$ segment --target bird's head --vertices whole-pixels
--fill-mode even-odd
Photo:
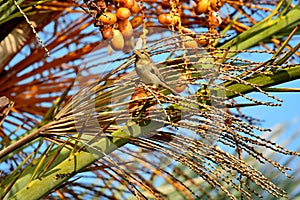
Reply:
[[[136,59],[137,59],[140,60],[138,59],[150,60],[151,59],[150,56],[147,51],[140,49],[136,50],[134,52],[135,56],[136,54]]]

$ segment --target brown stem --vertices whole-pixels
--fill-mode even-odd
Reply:
[[[14,143],[5,148],[0,151],[0,160],[5,156],[14,151],[18,148],[29,142],[30,142],[35,139],[39,137],[39,134],[45,130],[47,128],[44,126],[33,132],[28,135],[27,135]]]

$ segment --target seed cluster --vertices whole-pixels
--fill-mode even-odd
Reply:
[[[111,41],[111,45],[114,50],[123,50],[126,44],[125,45],[126,40],[130,39],[133,33],[133,29],[137,27],[142,24],[143,19],[139,16],[133,17],[130,21],[129,18],[136,14],[140,12],[141,9],[137,1],[133,0],[120,0],[110,1],[100,0],[96,0],[90,1],[86,0],[84,1],[90,12],[94,18],[94,25],[99,28],[100,31],[104,40],[108,40]]]
[[[192,34],[193,32],[190,28],[190,24],[186,22],[194,17],[205,16],[205,24],[200,24],[209,27],[209,32],[212,33],[217,34],[216,28],[223,22],[217,13],[223,5],[222,0],[202,0],[188,1],[169,0],[156,1],[124,0],[84,0],[85,5],[94,19],[94,25],[100,29],[103,39],[108,41],[114,50],[121,50],[125,52],[132,49],[134,46],[133,30],[135,29],[144,23],[143,28],[151,26],[159,26],[168,28],[173,27],[172,30],[184,33]],[[209,44],[207,36],[201,36],[199,39],[192,36],[185,37],[187,48],[193,48],[199,45],[202,46],[206,46]],[[149,11],[154,8],[157,12],[154,13]]]

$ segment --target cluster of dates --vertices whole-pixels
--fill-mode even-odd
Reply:
[[[127,42],[131,38],[133,33],[133,29],[137,27],[142,24],[143,20],[141,16],[136,16],[129,20],[129,18],[135,14],[139,13],[141,9],[137,1],[133,0],[116,0],[112,1],[98,0],[94,0],[92,1],[85,1],[89,9],[90,10],[96,13],[95,21],[94,25],[98,27],[102,35],[103,39],[112,41],[110,43],[114,50],[123,50],[126,45],[126,40]]]
[[[134,46],[133,30],[144,22],[151,23],[148,19],[156,20],[152,17],[157,13],[157,22],[164,26],[174,25],[175,26],[187,16],[181,16],[180,14],[174,15],[174,9],[171,13],[171,10],[178,7],[175,1],[164,0],[160,1],[143,1],[147,4],[155,4],[157,11],[154,15],[147,16],[147,13],[144,9],[145,19],[143,19],[141,9],[142,9],[139,0],[84,0],[84,2],[90,11],[94,16],[94,25],[99,28],[100,31],[104,40],[108,40],[111,47],[115,50],[121,50],[125,52],[132,49]],[[218,17],[217,13],[223,4],[222,0],[196,0],[189,2],[190,7],[189,9],[193,14],[191,15],[199,15],[203,14],[207,19],[209,27],[216,28],[222,22],[220,17]],[[187,48],[195,48],[197,45],[206,46],[208,43],[204,35],[200,38],[193,38],[189,36],[185,37]],[[191,35],[192,31],[187,28],[183,29],[183,33],[187,33]],[[167,10],[169,11],[165,12],[160,9]],[[178,4],[183,4],[180,0]]]

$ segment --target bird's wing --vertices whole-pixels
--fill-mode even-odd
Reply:
[[[155,63],[151,63],[153,64],[152,69],[152,73],[154,73],[160,80],[164,82],[164,78],[159,71],[159,70],[156,65]]]

